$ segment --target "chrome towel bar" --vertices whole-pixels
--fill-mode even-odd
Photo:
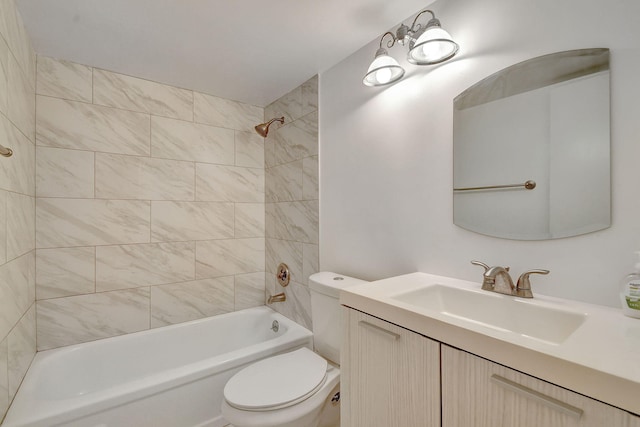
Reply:
[[[521,187],[528,190],[533,190],[536,186],[536,182],[532,180],[529,180],[522,184],[497,185],[491,186],[472,187],[458,188],[454,188],[454,191],[476,191],[485,190],[500,189],[517,188]]]

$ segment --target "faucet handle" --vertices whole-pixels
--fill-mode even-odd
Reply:
[[[540,274],[545,275],[550,273],[550,270],[538,269],[534,269],[521,274],[517,282],[516,289],[516,296],[524,298],[533,298],[529,276],[531,274]]]
[[[471,264],[476,265],[483,267],[485,271],[483,272],[485,273],[491,268],[490,266],[480,261],[474,260],[473,261],[472,259]],[[508,272],[510,271],[510,267],[506,266],[508,267],[502,267]]]
[[[488,265],[480,261],[474,260],[473,261],[472,259],[471,264],[483,267],[485,271],[484,270],[485,274],[491,267]]]
[[[486,274],[491,271],[492,267],[480,261],[472,260],[471,264],[479,266],[484,268],[482,288],[484,290],[493,291],[495,284],[495,277]],[[492,268],[497,268],[496,266]],[[505,269],[508,271],[508,268]]]

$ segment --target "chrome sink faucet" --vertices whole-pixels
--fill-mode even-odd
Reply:
[[[511,295],[515,292],[515,286],[509,273],[509,267],[494,266],[485,271],[483,275],[483,289]]]
[[[471,261],[472,264],[480,266],[484,268],[482,290],[484,290],[525,298],[533,298],[529,276],[532,274],[548,274],[549,270],[536,269],[525,272],[519,277],[515,286],[509,272],[509,267],[496,266],[492,267],[480,261]]]

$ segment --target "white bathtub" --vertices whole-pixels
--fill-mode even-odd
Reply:
[[[248,363],[276,354],[303,347],[312,347],[312,332],[265,307],[258,307],[214,317],[42,352],[37,354],[1,427],[51,427],[55,426],[78,427],[218,427],[226,425],[219,410],[223,399],[222,390],[228,379]],[[279,332],[270,330],[275,319],[279,324]]]

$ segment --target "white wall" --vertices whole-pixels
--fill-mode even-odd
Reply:
[[[550,276],[536,276],[533,281],[534,292],[617,306],[618,281],[629,271],[633,261],[632,251],[640,248],[640,196],[637,164],[640,159],[640,120],[640,83],[640,28],[637,24],[640,3],[632,0],[618,0],[605,3],[573,0],[561,1],[448,0],[435,2],[431,7],[461,46],[461,52],[454,60],[437,67],[416,67],[403,63],[407,70],[404,80],[388,88],[372,89],[362,85],[361,79],[377,48],[377,40],[322,74],[320,84],[320,264],[322,270],[332,270],[368,279],[377,279],[415,271],[422,271],[479,281],[481,270],[468,264],[473,258],[495,265],[509,265],[516,275],[528,268],[549,268]],[[529,58],[558,51],[590,47],[611,48],[612,228],[577,237],[546,241],[515,241],[487,237],[455,227],[452,222],[452,102],[455,96],[477,81],[505,67]],[[399,59],[404,58],[404,48],[395,47],[389,52]]]

